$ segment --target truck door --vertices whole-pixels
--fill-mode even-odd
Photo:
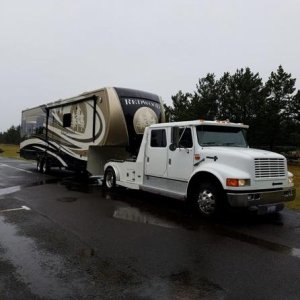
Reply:
[[[172,127],[171,136],[172,134],[171,140],[173,144],[176,138],[178,144],[174,147],[168,147],[168,177],[171,179],[187,181],[191,174],[193,170],[194,147],[191,128],[187,127],[177,127],[176,130]],[[177,135],[177,138],[174,136]]]
[[[166,129],[151,129],[148,136],[148,141],[146,150],[145,173],[147,175],[158,177],[167,177],[167,148]]]

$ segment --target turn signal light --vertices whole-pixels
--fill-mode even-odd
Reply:
[[[250,181],[251,180],[243,179],[227,178],[226,181],[226,186],[237,187],[241,187],[249,185]]]

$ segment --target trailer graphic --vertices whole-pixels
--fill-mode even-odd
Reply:
[[[108,155],[113,159],[133,157],[137,154],[145,127],[155,123],[164,121],[164,113],[161,99],[157,95],[142,91],[120,88],[112,88],[108,87],[82,94],[78,96],[50,103],[22,111],[20,155],[24,158],[37,160],[37,169],[41,172],[46,172],[52,167],[62,167],[73,170],[82,171],[88,170],[92,174],[100,175]]]

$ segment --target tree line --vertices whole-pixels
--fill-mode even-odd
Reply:
[[[282,66],[279,66],[276,72],[272,72],[265,84],[258,73],[253,73],[250,68],[243,68],[239,69],[233,74],[226,72],[218,80],[214,73],[209,73],[204,77],[199,79],[194,92],[190,93],[185,93],[179,90],[177,94],[172,97],[172,106],[165,105],[166,116],[168,121],[181,121],[197,119],[216,120],[228,120],[249,125],[248,136],[248,142],[252,146],[274,150],[274,148],[281,146],[287,146],[292,149],[300,146],[300,91],[295,88],[296,79],[289,73],[285,72]]]
[[[20,143],[20,125],[18,126],[11,126],[8,130],[4,132],[0,132],[0,143],[3,144],[16,144],[16,145]]]
[[[226,72],[218,79],[213,73],[209,73],[204,77],[199,79],[194,92],[189,92],[185,93],[179,90],[176,95],[172,96],[172,106],[165,105],[166,116],[168,121],[181,121],[198,119],[215,120],[228,120],[249,125],[248,136],[248,141],[251,146],[273,150],[277,147],[283,146],[293,149],[300,147],[300,90],[296,90],[295,84],[297,80],[289,73],[285,72],[282,66],[279,66],[276,72],[272,72],[265,84],[258,73],[253,73],[250,68],[243,68],[239,69],[233,74]],[[12,126],[5,132],[0,132],[0,143],[13,144],[19,144],[20,140],[20,126]]]

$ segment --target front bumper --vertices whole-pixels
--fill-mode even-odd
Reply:
[[[227,195],[228,203],[233,207],[244,207],[253,208],[261,206],[272,205],[285,202],[291,201],[295,199],[296,195],[296,189],[292,187],[293,188],[286,188],[281,190],[271,191],[259,191],[242,193],[232,193],[231,191],[227,191]]]

